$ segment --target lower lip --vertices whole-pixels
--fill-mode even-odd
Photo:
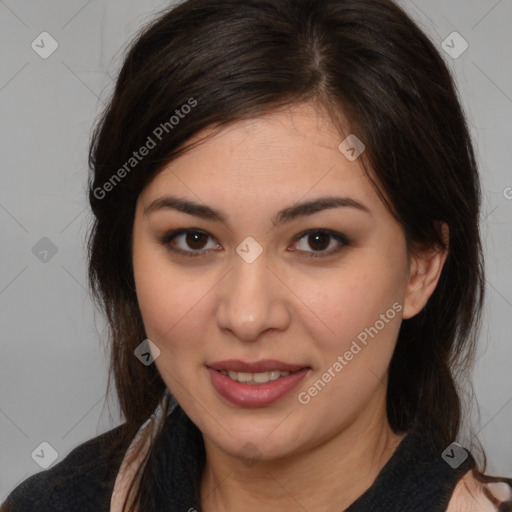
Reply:
[[[246,407],[263,407],[272,404],[286,395],[291,392],[306,375],[310,368],[304,368],[285,377],[281,377],[274,381],[262,384],[245,384],[237,382],[217,371],[208,367],[213,386],[220,395],[230,402],[236,405]]]

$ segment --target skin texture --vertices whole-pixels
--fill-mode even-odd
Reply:
[[[447,512],[495,512],[496,508],[484,493],[482,484],[475,479],[470,470],[458,483],[455,488],[447,508]],[[498,498],[504,500],[508,499],[508,495],[501,493],[502,489],[494,484],[486,484],[487,489]]]
[[[385,207],[364,172],[359,158],[351,162],[337,149],[343,137],[322,110],[308,103],[257,118],[232,124],[181,157],[168,164],[145,188],[138,199],[134,223],[133,262],[137,294],[147,334],[161,351],[155,362],[162,378],[192,421],[202,430],[207,456],[201,489],[204,511],[273,510],[341,511],[369,487],[405,434],[392,432],[386,417],[385,402],[388,368],[402,319],[414,316],[425,305],[436,286],[447,252],[431,249],[413,256],[408,254],[402,228]],[[292,392],[267,407],[239,407],[223,399],[213,387],[205,364],[227,359],[257,360],[274,359],[311,368],[308,374]],[[397,302],[400,309],[307,404],[299,403],[298,394],[309,389],[350,347],[364,329],[373,326]],[[327,209],[275,227],[270,219],[282,208],[327,195],[350,197],[365,205],[371,213],[348,207]],[[226,223],[203,219],[168,208],[144,214],[151,202],[168,194],[210,206],[226,215]],[[235,250],[250,235],[264,251],[254,262],[248,264]],[[183,234],[164,246],[160,239],[179,228],[197,228],[210,234],[195,244]],[[295,237],[310,229],[330,229],[343,234],[351,241],[347,246],[330,237],[317,241],[312,236]],[[208,253],[194,258],[172,252],[170,246],[190,252],[204,250]],[[323,252],[324,256],[307,258]]]

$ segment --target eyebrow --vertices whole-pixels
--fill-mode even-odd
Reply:
[[[363,204],[349,197],[324,196],[313,200],[300,203],[280,210],[272,219],[272,223],[276,226],[289,222],[299,217],[311,215],[324,210],[342,207],[350,207],[372,215],[370,209]],[[144,214],[147,215],[160,210],[171,209],[204,219],[227,224],[227,218],[225,214],[206,205],[193,202],[189,200],[172,196],[166,196],[153,200],[144,210]]]

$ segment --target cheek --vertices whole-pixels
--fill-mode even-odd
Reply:
[[[183,274],[172,268],[159,251],[147,246],[150,244],[134,244],[133,259],[134,276],[138,302],[147,335],[153,341],[162,349],[167,338],[175,337],[175,331],[186,322],[188,312],[197,301],[194,289],[194,280],[186,279]]]
[[[200,299],[199,289],[196,293],[192,285],[172,278],[170,274],[165,277],[152,271],[140,275],[136,283],[139,305],[148,337],[159,345],[165,345],[170,338],[177,340],[182,339],[179,333],[189,329],[191,321],[198,315],[197,303]]]
[[[331,269],[322,276],[318,275],[305,286],[296,291],[299,297],[303,297],[304,307],[301,316],[310,339],[315,340],[315,344],[322,355],[323,364],[329,366],[337,357],[350,349],[354,340],[360,346],[361,350],[355,346],[352,351],[357,352],[357,359],[369,361],[381,358],[384,364],[390,356],[394,346],[400,325],[403,306],[403,285],[401,262],[396,258],[377,258],[370,250],[366,254],[362,251],[342,268]]]

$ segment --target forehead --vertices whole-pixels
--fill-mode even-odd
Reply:
[[[199,144],[171,162],[158,172],[144,190],[141,196],[145,204],[166,193],[178,194],[211,204],[212,200],[224,211],[235,205],[259,206],[263,212],[266,207],[276,210],[276,205],[285,205],[319,196],[332,195],[349,195],[358,201],[373,204],[372,208],[384,208],[381,202],[363,168],[360,157],[351,162],[339,149],[339,145],[350,132],[341,133],[324,111],[309,104],[302,104],[256,118],[234,122],[227,127],[206,129],[190,140]]]
[[[264,170],[280,166],[286,170],[292,165],[282,166],[283,162],[296,163],[305,157],[309,162],[320,149],[324,153],[329,152],[337,156],[339,144],[345,136],[336,128],[323,108],[316,107],[311,103],[304,103],[285,108],[254,118],[236,121],[224,127],[210,127],[193,137],[191,141],[200,143],[194,150],[194,159],[210,158],[212,165],[224,165],[226,161],[243,163],[243,167],[260,168]],[[341,128],[349,133],[347,125]]]

